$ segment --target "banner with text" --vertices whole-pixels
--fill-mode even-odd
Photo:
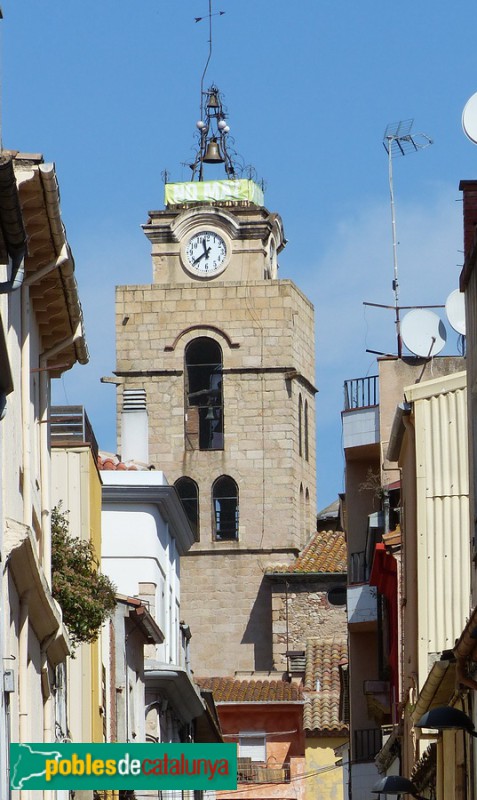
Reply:
[[[111,743],[97,744],[29,743],[10,745],[10,784],[12,789],[88,790],[139,789],[162,790],[208,790],[237,789],[237,745],[232,743],[222,744],[193,744]]]
[[[222,202],[226,201],[235,202],[247,201],[261,207],[265,204],[263,190],[253,181],[246,179],[225,179],[213,181],[198,181],[178,183],[169,183],[165,185],[165,202],[166,206],[181,204],[203,202]]]

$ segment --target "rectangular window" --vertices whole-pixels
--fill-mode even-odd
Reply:
[[[239,749],[238,756],[241,758],[249,758],[253,761],[265,763],[266,761],[266,738],[265,733],[250,732],[244,732],[239,734]]]

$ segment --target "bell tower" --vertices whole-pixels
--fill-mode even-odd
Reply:
[[[263,575],[267,564],[288,563],[316,528],[315,476],[314,322],[312,305],[290,280],[279,279],[277,258],[286,244],[281,216],[266,209],[262,188],[249,177],[241,177],[228,141],[229,127],[221,93],[215,85],[203,93],[204,118],[197,123],[198,146],[190,183],[165,183],[165,209],[151,211],[143,229],[152,247],[152,284],[117,287],[116,302],[117,373],[119,408],[125,390],[145,390],[149,422],[149,460],[175,485],[195,534],[196,543],[181,563],[181,616],[190,626],[193,636],[193,667],[197,676],[227,676],[238,670],[273,670],[270,588]],[[223,164],[225,178],[207,180],[205,172]]]

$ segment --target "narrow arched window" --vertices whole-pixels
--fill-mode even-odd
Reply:
[[[308,414],[308,402],[309,401],[305,400],[304,407],[304,456],[306,461],[310,460],[309,459],[309,437]]]
[[[222,351],[218,343],[207,337],[200,337],[190,342],[186,348],[185,355],[185,436],[186,450],[221,450],[224,446],[223,423],[222,361]]]
[[[304,532],[307,537],[310,531],[309,525],[310,527],[310,497],[309,490],[310,489],[306,488],[305,493],[304,516]]]
[[[235,481],[230,477],[225,475],[218,478],[214,483],[212,489],[213,517],[213,522],[214,538],[219,541],[229,540],[238,540],[239,532],[239,498],[238,487]]]
[[[298,408],[298,432],[299,448],[299,452],[300,458],[303,454],[303,445],[302,441],[303,437],[302,424],[303,408],[302,397],[299,393]]]
[[[190,477],[181,477],[174,484],[197,542],[199,539],[199,492],[197,484]]]
[[[304,493],[303,486],[304,485],[300,484],[299,491],[299,532],[300,536],[303,536],[304,530],[305,509],[304,506]]]

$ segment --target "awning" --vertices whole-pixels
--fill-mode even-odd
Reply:
[[[422,688],[411,716],[412,722],[417,722],[421,717],[425,713],[432,708],[442,706],[448,705],[455,691],[455,682],[456,678],[455,663],[445,660],[439,660],[434,663]]]

